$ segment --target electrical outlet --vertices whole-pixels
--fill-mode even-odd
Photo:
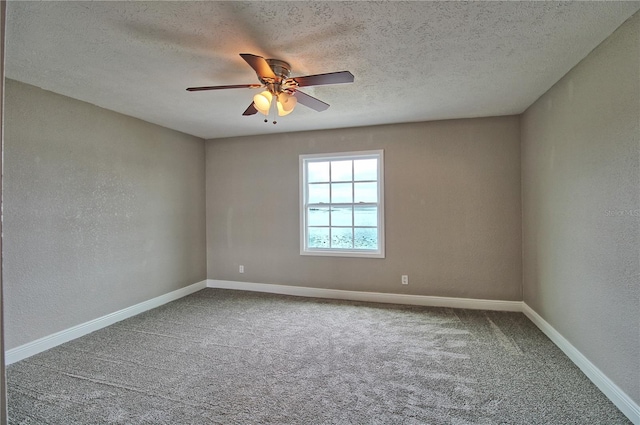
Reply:
[[[244,273],[244,265],[239,265],[239,273]]]
[[[401,282],[403,285],[407,285],[409,284],[408,275],[402,275],[401,278]]]

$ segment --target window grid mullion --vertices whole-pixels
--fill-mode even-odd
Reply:
[[[353,159],[351,162],[351,205],[351,249],[355,249],[355,229],[354,225],[355,223],[355,206],[354,208],[355,200],[355,162]]]
[[[333,191],[332,168],[332,161],[329,161],[329,206],[330,204],[329,211],[329,247],[331,247],[332,237],[333,239],[332,223],[332,219]]]
[[[351,207],[349,206],[358,207],[365,207],[369,206],[372,207],[376,207],[380,204],[374,203],[362,203],[352,204],[344,203],[328,204],[324,203],[314,204],[312,203],[307,205],[308,208],[318,207],[323,208],[336,207],[340,208],[341,207]]]
[[[358,183],[375,183],[379,180],[345,180],[343,181],[339,180],[337,181],[333,181],[333,183],[347,183],[351,182]],[[310,186],[315,185],[326,184],[330,182],[328,181],[322,181],[318,182],[309,182],[306,184]]]

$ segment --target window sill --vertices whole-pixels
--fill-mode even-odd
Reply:
[[[316,250],[302,250],[299,255],[308,256],[341,257],[362,258],[366,258],[385,259],[385,253],[377,251],[373,252],[351,251],[343,251],[325,250],[320,249]]]

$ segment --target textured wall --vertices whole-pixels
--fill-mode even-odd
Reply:
[[[207,141],[207,212],[208,278],[217,279],[353,290],[506,300],[521,300],[521,238],[519,117],[499,117],[357,128],[211,140]],[[299,251],[299,204],[298,159],[300,154],[385,149],[386,259],[366,259],[300,256]],[[406,286],[400,284],[400,274],[409,274],[410,285]],[[238,264],[245,265],[245,274],[238,274]]]
[[[6,345],[8,349],[200,281],[206,278],[204,190],[205,174],[204,141],[18,82],[7,79],[5,128],[4,235],[4,272]]]
[[[631,397],[640,404],[640,60],[640,14],[636,14],[526,111],[522,120],[524,300]]]
[[[7,422],[7,418],[5,370],[5,364],[4,353],[5,349],[4,336],[4,316],[3,312],[4,308],[3,295],[2,258],[2,241],[1,236],[0,237],[0,425],[5,425]],[[0,4],[0,81],[4,81],[5,45],[6,1]],[[0,138],[3,133],[3,129],[4,85],[0,84]],[[2,204],[2,161],[0,161],[0,212]],[[0,219],[0,235],[2,234],[2,222]]]

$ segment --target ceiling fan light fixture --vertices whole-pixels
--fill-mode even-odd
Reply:
[[[279,102],[277,102],[277,108],[279,117],[280,116],[285,116],[291,113],[292,111],[293,110],[285,111],[283,108],[282,104]]]
[[[278,115],[283,116],[287,115],[293,111],[297,103],[296,97],[287,93],[283,92],[278,95],[277,103]]]
[[[255,95],[253,99],[255,105],[257,110],[264,115],[268,115],[268,114],[273,96],[269,91],[264,91],[260,93]]]
[[[253,101],[241,115],[250,116],[259,113],[268,116],[274,100],[276,101],[273,109],[277,109],[279,116],[285,116],[292,112],[295,106],[299,103],[318,112],[326,110],[330,105],[299,90],[299,88],[304,87],[348,83],[354,83],[354,76],[348,71],[343,71],[290,78],[291,67],[289,63],[278,59],[266,59],[260,56],[247,53],[239,54],[255,72],[261,84],[240,84],[216,86],[188,87],[187,91],[194,92],[214,90],[248,88],[253,89],[262,87],[268,89],[252,97]]]

